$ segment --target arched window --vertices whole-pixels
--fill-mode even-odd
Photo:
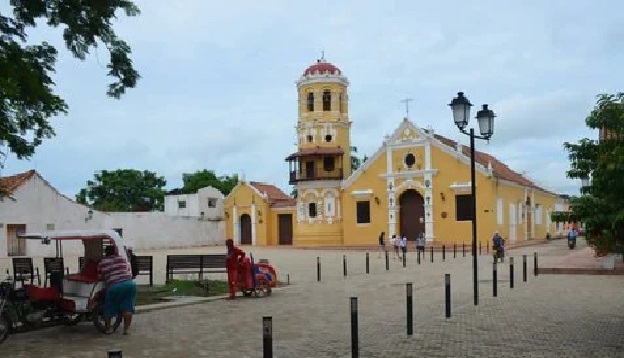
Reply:
[[[323,107],[323,111],[330,111],[331,109],[331,94],[330,90],[324,90],[323,92],[322,99]]]
[[[307,96],[307,110],[310,112],[314,111],[314,93],[310,92]]]
[[[315,218],[317,215],[317,210],[316,203],[309,203],[308,206],[308,216],[311,218]]]

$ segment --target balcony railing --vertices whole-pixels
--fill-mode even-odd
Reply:
[[[302,170],[301,172],[297,171],[290,171],[290,177],[289,184],[294,184],[300,181],[327,180],[343,180],[343,168],[338,168],[331,171],[327,171],[322,168],[315,168],[315,170],[311,171]]]

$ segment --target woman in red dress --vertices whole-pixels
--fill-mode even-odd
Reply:
[[[235,299],[236,297],[238,276],[238,271],[239,261],[245,257],[245,252],[239,248],[235,246],[232,239],[227,239],[226,242],[227,251],[226,262],[226,268],[228,276],[229,291],[230,291],[229,299]]]

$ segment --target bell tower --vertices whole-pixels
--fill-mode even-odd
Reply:
[[[342,180],[348,178],[351,173],[351,162],[350,123],[348,113],[348,81],[340,69],[322,57],[306,69],[296,83],[298,95],[298,118],[296,127],[297,139],[297,151],[286,158],[289,163],[289,183],[296,186],[298,195],[298,204],[297,221],[301,223],[306,222],[316,226],[332,224],[340,221],[340,187]]]

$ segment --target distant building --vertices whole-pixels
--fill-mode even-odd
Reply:
[[[174,216],[186,216],[204,218],[208,220],[221,220],[223,217],[223,209],[224,195],[217,189],[213,187],[200,188],[197,193],[189,194],[181,194],[179,190],[174,190],[165,195],[164,211],[167,215]]]

